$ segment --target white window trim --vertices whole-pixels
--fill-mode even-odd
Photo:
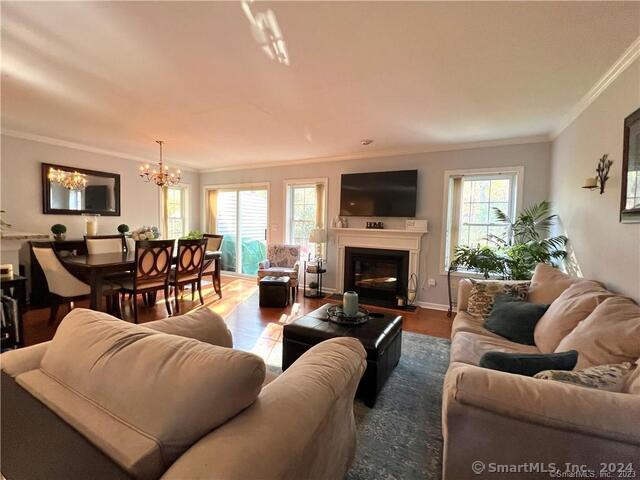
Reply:
[[[271,215],[271,182],[252,182],[249,183],[215,184],[209,184],[201,186],[201,210],[200,221],[201,231],[207,233],[212,232],[206,232],[207,214],[207,192],[210,190],[242,190],[267,189],[267,246],[270,242],[271,236],[271,225],[270,221]],[[225,276],[237,278],[256,278],[255,275],[246,274],[222,270]]]
[[[190,201],[191,183],[182,183],[181,183],[168,188],[179,188],[184,190],[184,195],[185,203],[184,207],[185,217],[185,228],[186,232],[183,234],[186,235],[191,230],[190,225],[191,216]],[[159,188],[159,204],[160,206],[159,211],[158,222],[158,226],[160,230],[161,238],[165,238],[167,232],[162,231],[164,211],[165,207],[164,203],[163,198],[162,188]]]
[[[515,204],[512,213],[514,217],[519,213],[523,206],[524,192],[524,184],[525,166],[507,166],[505,167],[498,167],[471,169],[450,170],[444,171],[443,186],[443,211],[441,241],[440,252],[440,275],[447,275],[447,267],[445,263],[447,244],[447,238],[450,226],[448,221],[451,217],[451,205],[449,201],[450,193],[450,178],[453,176],[476,176],[502,174],[516,175],[515,196],[514,194]],[[471,272],[451,272],[452,276],[476,277],[477,275]]]
[[[324,220],[324,224],[328,235],[328,207],[329,193],[328,189],[329,183],[328,177],[314,177],[316,178],[285,179],[283,183],[283,202],[284,206],[283,211],[283,221],[282,242],[285,243],[288,241],[288,233],[290,226],[291,203],[288,197],[289,188],[292,186],[316,184],[321,183],[324,185],[325,197]]]

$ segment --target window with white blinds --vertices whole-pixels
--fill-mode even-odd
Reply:
[[[167,239],[177,239],[188,234],[187,201],[187,186],[181,186],[179,187],[168,187],[167,193],[166,204],[164,207],[167,211]]]

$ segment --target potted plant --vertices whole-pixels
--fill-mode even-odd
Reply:
[[[62,224],[54,224],[51,228],[51,232],[52,232],[55,240],[57,241],[61,241],[65,239],[65,234],[67,230],[66,226]]]
[[[120,224],[117,228],[117,231],[123,235],[125,235],[130,229],[128,225],[124,224]]]
[[[318,282],[314,281],[313,281],[308,284],[308,285],[310,292],[311,295],[317,295],[318,293],[318,286],[319,288]]]

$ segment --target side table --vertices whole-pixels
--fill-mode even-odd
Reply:
[[[317,260],[317,267],[312,271],[305,260],[304,267],[304,294],[303,292],[305,298],[324,298],[324,295],[322,291],[323,280],[323,276],[326,271],[321,260]],[[312,279],[315,274],[315,281],[318,286],[316,295],[311,293],[308,288],[307,277],[308,273]]]

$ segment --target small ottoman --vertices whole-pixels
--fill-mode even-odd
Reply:
[[[286,276],[277,277],[273,276],[266,276],[261,279],[259,283],[259,303],[260,307],[278,307],[283,308],[287,306],[289,302],[289,285],[290,277]]]

